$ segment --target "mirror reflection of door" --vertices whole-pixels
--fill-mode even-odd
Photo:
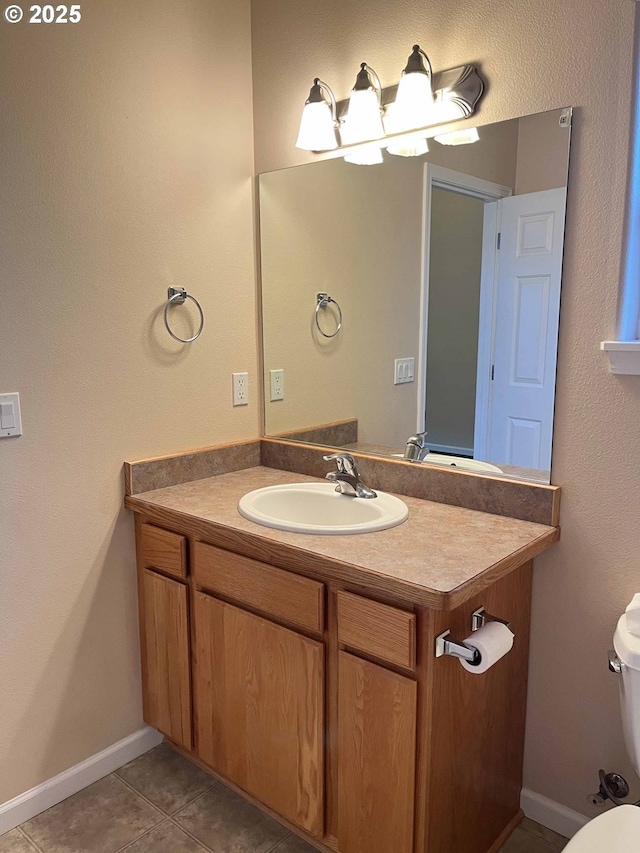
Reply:
[[[565,188],[501,198],[510,192],[508,188],[448,170],[427,165],[425,203],[425,297],[423,301],[424,380],[418,428],[428,430],[427,443],[432,452],[543,471],[550,469],[551,443],[565,196]]]
[[[498,459],[506,464],[532,469],[550,470],[551,455],[562,257],[566,187],[520,195],[497,202],[500,239],[493,296],[494,320],[491,393],[486,427],[486,445],[481,447],[482,458]],[[481,431],[479,441],[485,438]]]

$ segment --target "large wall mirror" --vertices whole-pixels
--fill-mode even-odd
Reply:
[[[429,138],[429,152],[417,157],[384,156],[384,163],[365,167],[332,158],[259,176],[266,435],[384,454],[403,455],[409,436],[427,431],[425,463],[549,483],[571,111],[566,108],[477,128],[479,139],[471,144],[450,145]]]

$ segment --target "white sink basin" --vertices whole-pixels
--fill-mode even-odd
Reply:
[[[461,470],[472,471],[482,473],[503,473],[502,469],[489,463],[467,458],[450,455],[431,452],[421,461],[425,464],[459,468]],[[396,458],[404,458],[403,454],[391,454]]]
[[[295,483],[267,487],[255,490],[243,496],[238,503],[238,510],[242,516],[261,525],[290,532],[337,535],[366,533],[387,529],[403,523],[408,515],[408,508],[401,500],[389,494],[377,491],[377,498],[368,499],[346,496],[335,491],[335,485],[331,483]]]

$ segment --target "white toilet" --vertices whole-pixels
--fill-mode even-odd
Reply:
[[[618,622],[614,637],[614,649],[620,664],[620,693],[623,727],[625,742],[634,769],[640,776],[640,593],[633,600]],[[640,853],[640,806],[624,805],[613,808],[586,824],[572,839],[564,849],[565,853]]]

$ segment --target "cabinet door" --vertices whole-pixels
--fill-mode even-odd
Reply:
[[[417,685],[414,681],[344,652],[339,652],[338,738],[338,848],[343,853],[410,853],[413,849]]]
[[[144,720],[175,742],[189,750],[192,745],[191,704],[187,586],[148,570],[143,570],[141,574],[140,602]]]
[[[314,835],[321,836],[323,829],[323,686],[324,648],[322,644],[199,592],[196,599],[197,664],[196,668],[198,749],[200,758],[268,807]]]

